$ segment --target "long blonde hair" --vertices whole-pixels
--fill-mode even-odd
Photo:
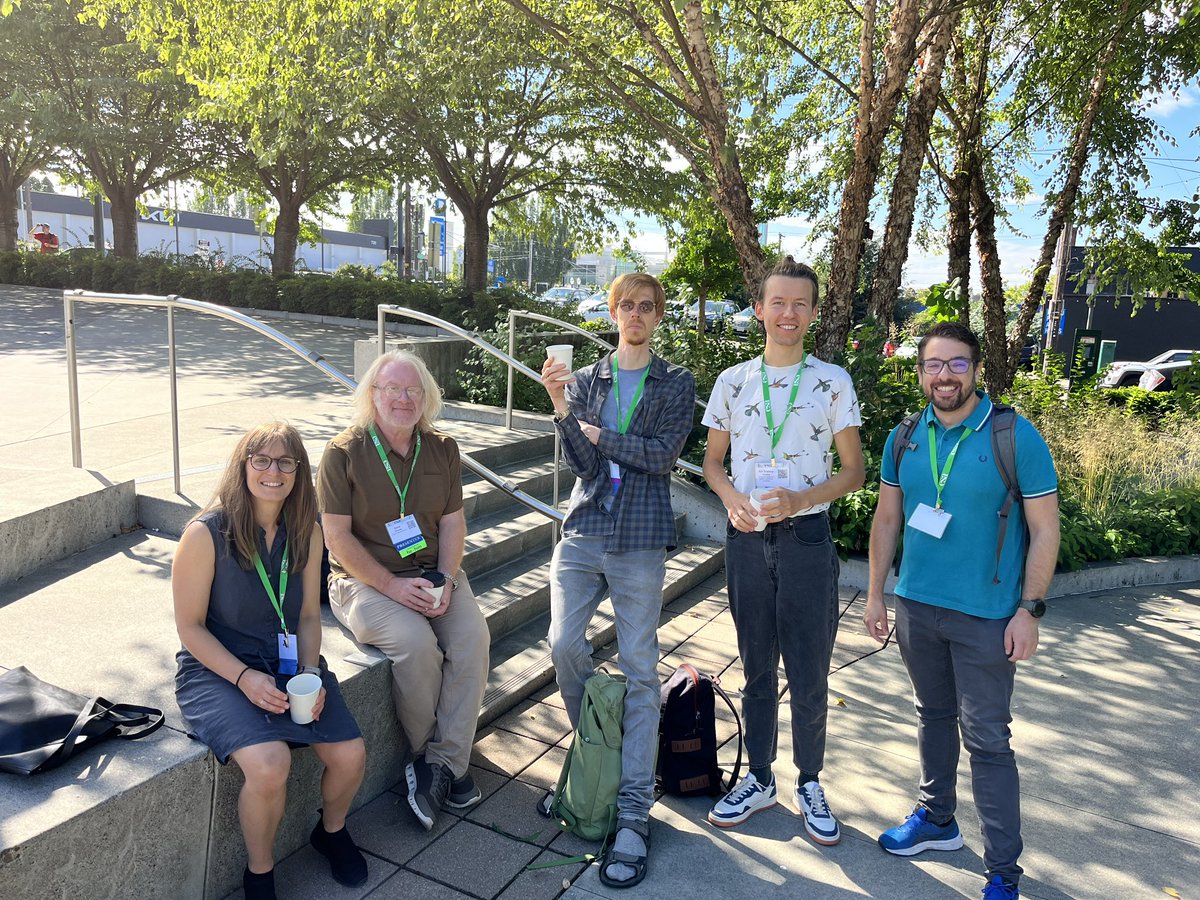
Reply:
[[[373,392],[378,374],[385,365],[398,362],[411,364],[417,371],[421,385],[424,390],[424,402],[421,416],[417,425],[418,430],[428,432],[442,411],[443,405],[442,391],[424,361],[410,350],[396,349],[377,357],[364,374],[355,391],[354,398],[354,424],[364,429],[374,423],[375,409]]]
[[[313,528],[316,521],[317,506],[309,458],[299,433],[289,424],[277,421],[256,426],[239,441],[219,482],[213,497],[196,518],[216,509],[224,511],[226,519],[225,536],[235,553],[242,568],[249,569],[258,550],[258,526],[254,518],[253,499],[247,484],[246,467],[248,457],[259,452],[273,441],[280,441],[286,454],[298,461],[292,489],[284,503],[283,513],[287,523],[290,552],[289,572],[302,571],[306,565]]]

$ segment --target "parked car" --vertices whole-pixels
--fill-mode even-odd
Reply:
[[[708,300],[705,305],[705,323],[707,329],[716,330],[721,330],[726,320],[736,312],[736,308],[732,302],[719,300]],[[698,319],[699,301],[688,306],[686,322],[695,323]]]
[[[538,298],[539,300],[559,306],[575,305],[587,298],[589,294],[586,290],[564,286],[560,286],[549,289]]]
[[[1148,391],[1169,391],[1173,389],[1173,381],[1175,374],[1182,370],[1189,370],[1192,365],[1192,361],[1190,357],[1181,361],[1163,362],[1145,370],[1140,377],[1137,386]]]
[[[744,309],[734,314],[729,320],[730,326],[733,334],[741,336],[745,336],[750,334],[761,327],[754,312],[753,306]]]
[[[1098,384],[1099,388],[1112,388],[1138,386],[1140,380],[1145,372],[1162,364],[1185,363],[1190,361],[1192,355],[1198,351],[1182,349],[1172,349],[1159,354],[1146,362],[1116,361],[1111,364]]]
[[[577,310],[580,317],[587,321],[603,321],[613,325],[614,323],[608,307],[608,296],[606,291],[600,291],[591,295],[586,299],[580,302]]]

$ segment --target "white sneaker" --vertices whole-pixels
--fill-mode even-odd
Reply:
[[[820,845],[833,846],[840,842],[840,830],[838,822],[831,812],[820,784],[814,780],[802,785],[798,785],[795,790],[795,802],[803,816],[805,829],[812,840]]]
[[[744,822],[755,812],[774,806],[778,800],[774,776],[768,785],[760,784],[752,774],[748,774],[721,800],[710,811],[707,818],[711,824],[721,827],[730,827]]]

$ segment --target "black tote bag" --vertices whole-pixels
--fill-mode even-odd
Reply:
[[[114,704],[100,697],[86,698],[41,680],[24,667],[18,667],[0,675],[0,771],[28,775],[56,768],[73,755],[112,737],[135,739],[149,735],[162,726],[164,718],[162,710],[126,704]]]

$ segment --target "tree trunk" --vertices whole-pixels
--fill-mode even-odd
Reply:
[[[960,14],[956,12],[941,19],[926,54],[917,89],[908,111],[900,149],[897,172],[894,180],[884,238],[877,262],[871,289],[869,311],[884,333],[891,325],[911,235],[920,176],[925,157],[925,148],[933,121],[941,88],[942,73],[950,40]]]
[[[969,162],[964,153],[959,160],[958,167],[947,185],[948,209],[948,250],[947,283],[956,281],[964,295],[969,296],[970,288],[971,258],[971,203]],[[970,302],[964,304],[961,320],[965,326],[970,327]]]
[[[105,186],[105,192],[109,199],[113,236],[113,253],[117,256],[134,260],[138,255],[137,209],[136,205],[137,195],[133,187],[126,185]]]
[[[697,289],[698,304],[697,302],[698,316],[696,325],[698,339],[703,340],[706,328],[706,311],[708,295],[707,287],[702,285]]]
[[[0,251],[15,251],[19,233],[19,225],[17,208],[18,202],[18,195],[22,182],[14,182],[9,178],[0,178]]]
[[[488,208],[461,208],[464,221],[464,284],[468,293],[472,295],[486,288],[488,280],[487,266],[490,229]]]
[[[299,240],[301,199],[293,193],[280,191],[283,196],[275,196],[280,208],[275,221],[272,251],[270,255],[273,275],[277,277],[294,273]]]
[[[1008,376],[1005,302],[995,228],[995,205],[986,186],[978,156],[972,156],[971,188],[970,192],[980,264],[984,322],[984,375],[988,395],[997,401],[1012,383]]]
[[[726,164],[717,165],[715,175],[716,182],[712,197],[726,221],[737,253],[747,297],[750,301],[757,296],[766,265],[767,256],[759,238],[759,233],[748,191],[736,152],[730,147],[731,160]],[[719,159],[721,154],[714,148],[713,157]]]
[[[1062,232],[1073,212],[1083,171],[1087,161],[1091,132],[1103,100],[1106,81],[1124,33],[1131,0],[1123,0],[1115,18],[1116,26],[1096,67],[1085,108],[1072,144],[1072,150],[1064,184],[1054,206],[1028,291],[1019,310],[1008,349],[1006,384],[1011,384],[1016,372],[1023,343],[1035,314],[1042,303],[1056,247]]]
[[[858,276],[863,230],[874,191],[882,150],[915,58],[919,3],[915,0],[897,0],[889,25],[889,39],[884,51],[883,80],[876,86],[873,68],[873,42],[875,27],[875,2],[870,0],[864,6],[864,20],[860,45],[860,91],[853,164],[844,191],[833,249],[826,297],[816,338],[816,356],[826,360],[833,360],[843,351],[850,328],[853,298]]]

